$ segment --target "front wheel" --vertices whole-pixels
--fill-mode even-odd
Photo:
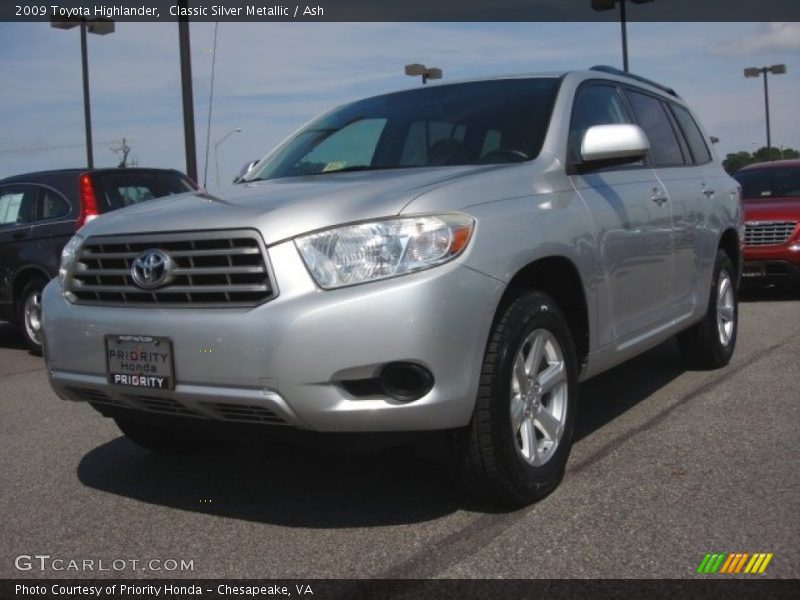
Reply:
[[[470,424],[453,434],[452,459],[455,473],[459,481],[471,493],[509,506],[521,506],[542,498],[555,488],[562,478],[570,449],[577,405],[577,363],[572,338],[564,317],[556,303],[546,294],[532,291],[522,293],[507,307],[494,326],[486,350],[476,405]]]
[[[678,335],[678,343],[684,361],[690,368],[703,369],[714,369],[723,367],[729,363],[736,344],[738,325],[738,296],[736,284],[736,272],[730,259],[726,252],[719,250],[717,254],[710,296],[706,313],[702,321]]]

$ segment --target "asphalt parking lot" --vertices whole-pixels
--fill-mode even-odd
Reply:
[[[800,572],[800,295],[769,290],[750,294],[742,304],[738,346],[731,365],[719,372],[685,372],[673,342],[666,343],[582,386],[576,441],[563,484],[541,503],[516,512],[498,512],[460,498],[435,462],[409,454],[406,448],[364,453],[327,447],[238,446],[190,457],[159,457],[137,448],[88,406],[60,401],[49,389],[42,360],[27,353],[10,324],[0,326],[0,578],[86,576],[169,577],[468,577],[547,578],[691,577],[706,552],[771,552],[775,555],[763,577],[798,578]],[[106,572],[17,571],[14,557],[37,554],[75,560],[193,560],[193,571],[168,573],[142,569]]]

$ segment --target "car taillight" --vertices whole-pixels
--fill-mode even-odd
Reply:
[[[79,216],[76,225],[76,230],[82,228],[86,223],[99,215],[99,211],[96,198],[89,174],[85,173],[80,176],[79,188],[80,204]]]

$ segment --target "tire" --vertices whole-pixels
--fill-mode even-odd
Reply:
[[[715,369],[723,367],[729,363],[735,348],[738,329],[738,291],[736,285],[737,274],[729,257],[723,250],[718,250],[716,258],[710,296],[706,314],[700,322],[678,335],[679,348],[684,361],[690,369]]]
[[[42,335],[41,302],[42,292],[47,282],[44,278],[38,277],[27,282],[22,288],[15,301],[17,313],[17,324],[24,341],[29,350],[39,356],[42,352]]]
[[[577,363],[573,341],[564,316],[552,298],[540,292],[528,291],[521,294],[506,308],[493,327],[483,362],[478,395],[472,419],[466,428],[453,432],[451,440],[451,466],[458,483],[470,494],[507,506],[527,505],[548,495],[561,482],[570,450],[577,406]],[[547,383],[541,375],[549,368],[550,391],[541,391],[536,387]],[[519,375],[521,368],[528,376],[535,372],[534,385]],[[540,360],[534,368],[536,349],[541,349]],[[544,423],[550,433],[545,434]]]
[[[186,454],[198,452],[211,446],[211,440],[194,433],[173,428],[153,426],[124,418],[114,418],[115,422],[123,434],[136,444],[144,448],[160,454]]]

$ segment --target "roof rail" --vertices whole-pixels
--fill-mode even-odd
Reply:
[[[628,72],[623,71],[607,65],[597,65],[591,67],[590,70],[602,72],[632,79],[649,85],[659,89],[677,98],[681,98],[673,88],[662,85],[644,77]]]

